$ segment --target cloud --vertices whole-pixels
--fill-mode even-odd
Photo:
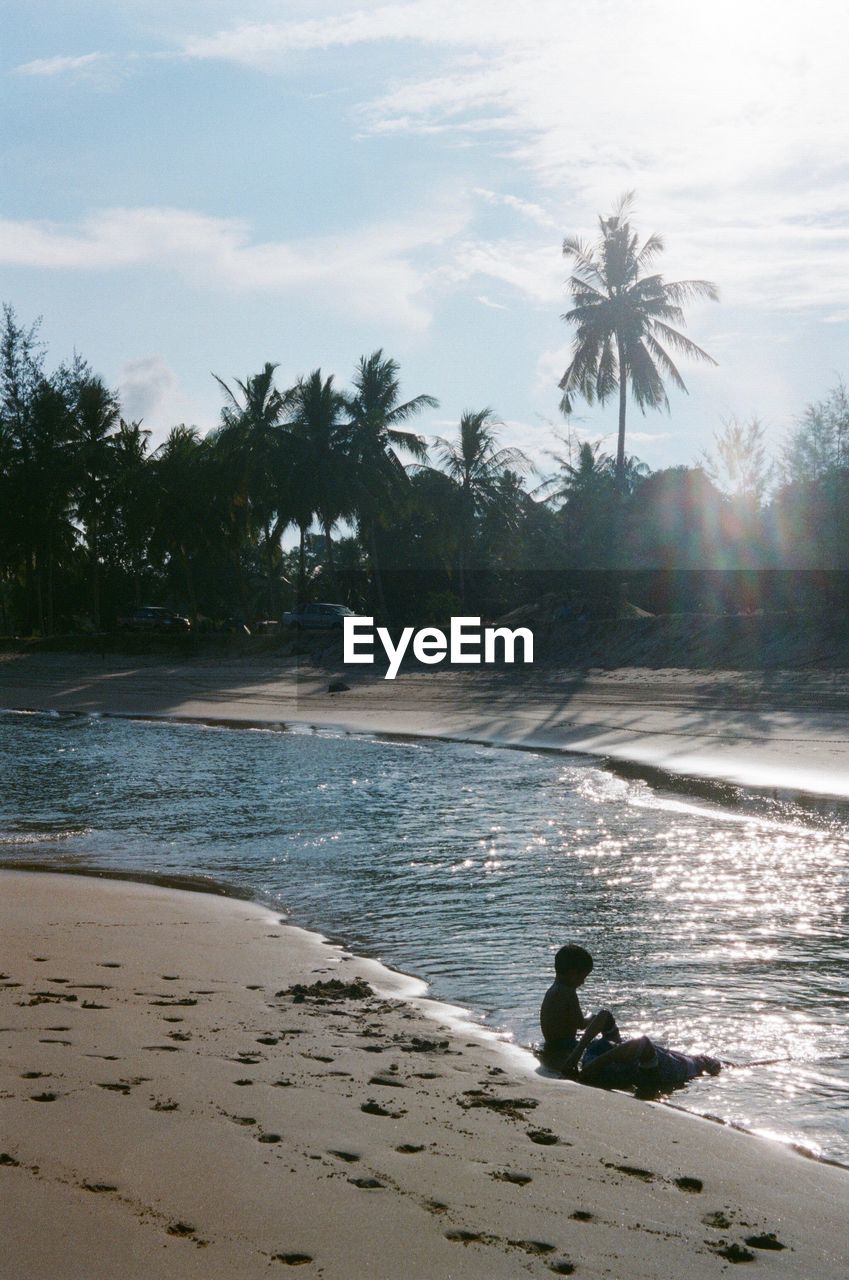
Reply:
[[[505,206],[514,210],[541,226],[552,229],[557,229],[559,225],[556,219],[540,205],[514,195],[494,192],[484,188],[475,188],[474,193],[490,204]]]
[[[75,75],[85,74],[101,69],[108,56],[100,52],[93,52],[88,54],[76,56],[58,56],[36,59],[13,68],[17,74],[35,77],[51,77],[70,74]]]
[[[727,301],[763,309],[824,307],[831,316],[843,316],[849,296],[849,192],[845,178],[849,120],[843,109],[849,12],[839,0],[811,0],[804,6],[777,6],[764,0],[715,0],[711,6],[681,5],[679,0],[594,0],[539,0],[521,7],[508,0],[408,0],[404,3],[344,8],[317,18],[236,25],[185,41],[184,56],[231,61],[269,71],[287,68],[292,54],[322,56],[332,49],[405,42],[416,45],[415,58],[388,56],[383,86],[354,109],[360,129],[377,136],[429,135],[476,146],[485,142],[547,196],[544,201],[478,191],[479,198],[511,206],[546,230],[594,232],[595,217],[625,188],[639,191],[638,225],[665,230],[671,250],[663,265],[667,276],[699,274],[723,283]],[[551,295],[520,246],[512,284],[540,300]],[[467,265],[485,275],[486,246],[479,246]]]
[[[129,421],[143,420],[144,425],[160,435],[172,424],[180,420],[186,407],[180,393],[178,377],[161,354],[157,354],[128,361],[120,368],[117,380],[123,415]]]
[[[458,204],[422,213],[408,221],[390,221],[347,230],[339,235],[284,241],[255,242],[248,222],[170,208],[155,207],[104,209],[91,214],[76,226],[36,221],[0,220],[0,264],[58,270],[112,270],[152,267],[171,271],[200,286],[224,289],[238,293],[266,293],[297,296],[304,304],[315,301],[361,318],[389,320],[411,329],[424,329],[432,317],[431,287],[440,277],[431,260],[464,228],[467,217]]]

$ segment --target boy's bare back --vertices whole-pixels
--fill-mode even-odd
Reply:
[[[552,1045],[565,1040],[575,1040],[585,1024],[575,986],[558,977],[549,988],[543,999],[540,1012],[540,1022],[543,1038],[547,1045]]]

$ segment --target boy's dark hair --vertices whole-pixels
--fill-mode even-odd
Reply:
[[[576,944],[566,944],[559,949],[555,956],[555,973],[561,976],[571,972],[576,972],[589,975],[593,967],[593,958],[587,950]]]

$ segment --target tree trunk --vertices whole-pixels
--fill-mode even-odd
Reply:
[[[52,635],[54,631],[54,558],[52,544],[48,549],[47,575],[46,592],[46,630],[48,635]]]
[[[296,603],[300,604],[304,602],[305,593],[306,571],[306,551],[305,542],[307,526],[303,524],[299,524],[299,550],[298,573],[297,599]]]
[[[267,566],[268,588],[268,618],[273,619],[275,615],[273,570],[274,564],[272,533],[270,527],[266,526],[265,531]]]
[[[92,618],[95,631],[100,631],[100,586],[99,563],[99,541],[96,517],[92,523],[90,534],[91,538],[90,551],[90,565],[92,600]]]
[[[192,622],[196,624],[198,611],[190,559],[181,545],[180,550],[180,558],[182,562],[187,593],[189,601],[191,618]]]
[[[331,526],[325,517],[323,524],[328,574],[331,583],[335,590],[336,578],[336,574],[331,533]]]
[[[369,543],[379,612],[384,625],[388,625],[388,615],[380,566],[374,525],[372,523],[369,528]]]
[[[627,373],[625,365],[624,348],[621,338],[617,338],[617,346],[619,373],[619,411],[618,434],[616,465],[616,482],[620,495],[624,495],[625,465],[625,443],[626,421],[627,391]]]

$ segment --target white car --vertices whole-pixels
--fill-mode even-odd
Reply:
[[[283,624],[297,630],[342,630],[344,618],[356,616],[353,611],[344,605],[331,603],[313,603],[297,607],[294,611],[283,613]]]

